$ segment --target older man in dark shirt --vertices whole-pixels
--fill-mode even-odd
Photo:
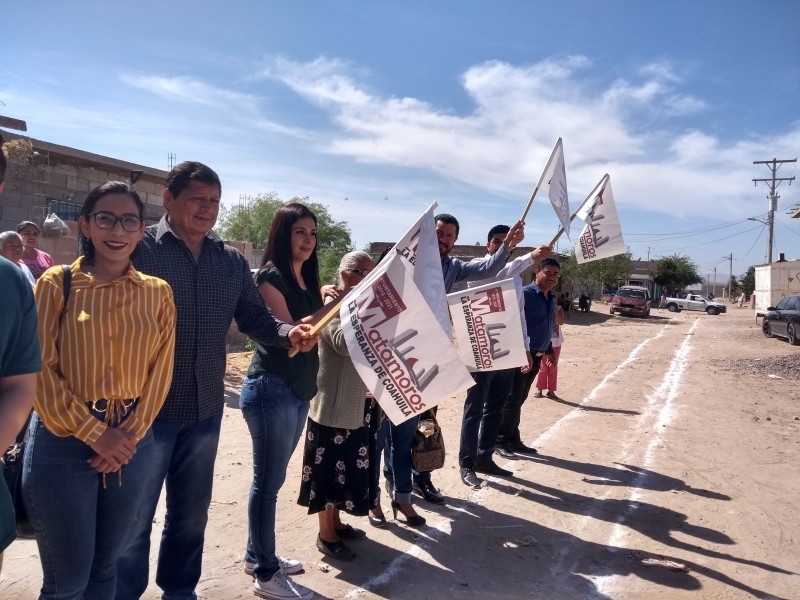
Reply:
[[[152,521],[164,481],[167,486],[167,511],[161,539],[156,582],[169,600],[189,600],[196,599],[195,588],[201,574],[204,534],[211,498],[214,468],[224,403],[224,378],[226,367],[225,338],[233,318],[242,332],[266,345],[289,347],[296,344],[302,352],[310,349],[317,339],[308,336],[309,325],[293,326],[277,320],[267,308],[254,285],[246,258],[211,231],[217,219],[222,188],[218,176],[211,168],[195,161],[178,164],[168,175],[163,196],[167,213],[158,224],[150,226],[133,257],[134,266],[140,271],[166,280],[172,288],[177,310],[175,359],[173,380],[168,396],[153,426],[155,454],[151,480],[132,527],[132,542],[118,564],[117,600],[140,599],[147,586]]]

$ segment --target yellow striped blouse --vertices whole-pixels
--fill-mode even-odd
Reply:
[[[73,436],[87,443],[95,442],[108,426],[92,415],[86,403],[102,399],[110,401],[141,398],[120,428],[135,435],[137,441],[147,432],[163,404],[171,384],[174,354],[176,311],[171,288],[164,280],[138,273],[131,265],[124,276],[112,282],[102,282],[81,271],[82,256],[71,265],[72,279],[67,311],[60,320],[64,303],[62,266],[56,266],[47,270],[37,282],[34,290],[38,311],[39,336],[42,350],[42,370],[39,375],[34,407],[49,432],[61,437]]]

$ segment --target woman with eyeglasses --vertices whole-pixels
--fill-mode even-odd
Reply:
[[[143,204],[137,193],[123,182],[108,182],[93,189],[86,198],[79,217],[81,255],[66,271],[60,265],[46,270],[35,286],[42,360],[24,462],[23,499],[35,533],[43,569],[43,583],[39,599],[70,599],[103,600],[115,597],[117,560],[129,538],[129,529],[140,502],[153,453],[152,424],[167,395],[172,378],[176,314],[171,287],[163,280],[138,273],[129,260],[144,232]]]
[[[298,504],[308,507],[308,514],[317,514],[319,523],[316,547],[325,555],[342,560],[351,560],[357,555],[343,540],[365,536],[364,531],[342,523],[341,511],[356,516],[367,516],[371,511],[383,517],[378,501],[378,490],[374,473],[377,468],[377,436],[379,416],[378,406],[358,374],[350,358],[338,316],[321,333],[319,345],[320,366],[317,378],[318,391],[311,403],[306,429],[304,455]],[[336,280],[338,295],[344,295],[363,280],[375,266],[371,257],[363,251],[355,251],[347,254],[341,259]],[[385,518],[371,517],[370,522],[377,526],[385,526]]]

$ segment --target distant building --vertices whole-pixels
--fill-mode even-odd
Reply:
[[[134,186],[145,204],[145,217],[148,223],[156,222],[164,213],[162,194],[167,172],[162,170],[55,144],[0,130],[0,134],[5,142],[9,155],[4,191],[0,196],[0,231],[14,230],[19,222],[29,220],[41,226],[47,214],[54,213],[69,225],[73,236],[40,237],[40,248],[51,254],[56,262],[72,262],[77,254],[77,216],[88,192],[96,186],[109,180],[135,181]]]

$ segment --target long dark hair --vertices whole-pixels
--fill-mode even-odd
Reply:
[[[140,219],[144,219],[144,205],[138,193],[126,183],[119,181],[109,181],[96,187],[90,191],[81,209],[80,214],[88,223],[98,201],[106,195],[119,193],[128,195],[133,199],[137,207],[138,215]],[[82,231],[79,232],[79,254],[84,256],[84,261],[90,265],[94,265],[95,257],[95,248],[93,242],[89,239],[85,237]]]
[[[261,268],[273,266],[280,272],[284,279],[297,293],[302,293],[299,283],[294,275],[291,238],[293,225],[302,218],[310,217],[317,224],[316,216],[308,207],[300,203],[293,202],[286,204],[278,210],[272,222],[268,236],[266,248],[262,259]],[[319,245],[317,241],[310,256],[301,267],[301,274],[307,289],[319,294],[320,282],[317,249]]]

